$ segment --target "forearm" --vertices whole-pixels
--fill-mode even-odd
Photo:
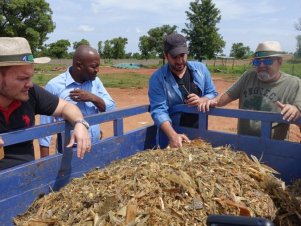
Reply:
[[[63,109],[62,112],[62,117],[66,120],[73,125],[74,125],[75,121],[80,120],[84,118],[81,112],[77,106],[68,103]]]
[[[3,145],[4,147],[4,142],[0,136],[0,160],[4,158],[4,148]]]
[[[228,93],[225,92],[223,93],[222,94],[217,96],[215,99],[217,103],[216,107],[217,106],[220,107],[224,106],[233,101],[230,97]]]
[[[48,156],[49,156],[49,147],[44,146],[40,146],[40,158],[42,158]]]
[[[161,130],[166,134],[166,136],[170,139],[178,134],[176,132],[173,128],[170,122],[168,121],[166,121],[164,122],[160,125]]]
[[[105,112],[106,110],[106,105],[103,99],[93,94],[91,95],[91,99],[90,101],[97,107],[100,112]]]
[[[59,103],[54,113],[53,112],[53,116],[58,116],[63,118],[73,125],[74,125],[75,121],[80,120],[84,118],[80,110],[77,106],[70,103],[64,100],[60,99]]]

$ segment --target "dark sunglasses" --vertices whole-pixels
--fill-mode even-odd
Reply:
[[[252,61],[253,66],[257,67],[260,66],[261,62],[262,63],[266,66],[269,66],[273,64],[274,59],[270,58],[258,59],[257,58]]]

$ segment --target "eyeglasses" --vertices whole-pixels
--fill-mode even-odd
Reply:
[[[275,59],[270,58],[258,59],[257,58],[252,61],[253,66],[258,67],[259,67],[262,62],[265,66],[269,66],[273,64],[274,60]]]

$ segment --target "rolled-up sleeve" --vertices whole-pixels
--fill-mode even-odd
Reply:
[[[149,88],[148,93],[150,104],[150,109],[152,118],[156,126],[160,127],[161,124],[166,121],[171,121],[168,111],[169,108],[167,104],[167,100],[165,92],[166,92],[164,88],[162,78],[160,78],[158,74],[160,72],[156,71],[150,79],[149,82]]]
[[[106,107],[106,111],[110,111],[115,109],[116,107],[115,101],[112,98],[105,88],[102,82],[98,79],[97,80],[97,88],[98,96],[103,99],[103,100],[105,103]]]

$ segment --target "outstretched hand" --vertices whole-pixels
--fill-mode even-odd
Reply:
[[[169,143],[171,148],[177,148],[182,147],[182,143],[184,142],[186,143],[190,143],[190,141],[188,137],[184,134],[176,134],[176,135],[172,137],[169,139]]]
[[[283,120],[287,120],[288,122],[297,120],[301,115],[301,113],[299,109],[296,106],[288,104],[284,104],[278,101],[276,103],[279,108],[281,108],[281,113],[283,116]]]
[[[90,152],[91,148],[91,139],[90,139],[88,131],[86,127],[80,123],[76,123],[74,130],[69,143],[67,146],[68,148],[72,147],[75,142],[77,143],[77,157],[81,159],[83,159],[84,156],[86,152]]]
[[[212,99],[207,99],[199,103],[198,107],[198,111],[204,112],[209,111],[210,107],[216,107],[218,102],[217,102],[216,98]]]

